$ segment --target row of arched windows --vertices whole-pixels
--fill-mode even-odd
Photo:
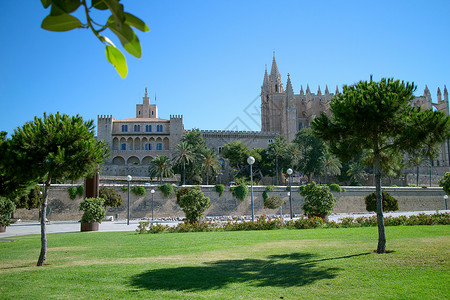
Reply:
[[[112,145],[112,150],[129,151],[165,151],[169,150],[169,138],[167,137],[162,138],[162,137],[153,138],[153,137],[149,138],[145,137],[134,137],[136,138],[128,137],[129,138],[121,137],[123,138],[114,137]]]

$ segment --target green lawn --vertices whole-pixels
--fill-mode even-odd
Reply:
[[[409,226],[387,227],[388,249],[396,252],[380,255],[373,253],[377,243],[377,229],[373,227],[326,229],[156,234],[136,234],[132,232],[48,234],[47,264],[41,268],[35,266],[39,254],[40,240],[38,235],[19,237],[14,242],[0,242],[0,299],[114,299],[129,298],[152,299],[281,299],[330,299],[450,299],[450,226],[436,225],[432,226]]]

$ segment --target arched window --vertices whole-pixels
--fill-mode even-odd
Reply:
[[[126,125],[122,125],[122,132],[127,132],[128,130],[128,126]]]
[[[152,130],[152,126],[150,125],[146,125],[146,132],[151,132]]]
[[[157,149],[155,149],[159,151],[163,150],[163,146],[162,148],[163,144],[162,143],[158,143],[157,145]]]

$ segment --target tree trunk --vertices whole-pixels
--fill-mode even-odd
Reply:
[[[263,175],[261,171],[262,170],[258,170],[261,178],[262,184],[265,185],[265,183]]]
[[[183,161],[183,185],[185,185],[185,161]]]
[[[209,167],[207,167],[206,183],[206,185],[209,185]]]
[[[277,186],[279,186],[279,178],[278,163],[278,156],[276,156],[276,178]]]
[[[40,220],[41,228],[41,250],[39,258],[37,264],[37,266],[42,266],[45,262],[46,258],[47,246],[46,225],[46,212],[48,200],[48,192],[50,185],[50,179],[48,179],[44,186],[43,197],[43,202],[41,206],[41,216]]]
[[[417,171],[416,174],[417,172],[416,177],[416,186],[419,187],[419,170],[420,166],[418,163],[417,167]]]
[[[432,175],[432,160],[430,156],[430,162],[429,177],[429,184],[431,188],[432,185],[432,177],[431,179]]]
[[[381,183],[381,174],[380,155],[377,143],[375,149],[375,160],[376,194],[377,219],[378,229],[378,240],[377,253],[382,254],[380,253],[385,253],[386,249],[386,243],[385,228],[383,214],[382,200]]]

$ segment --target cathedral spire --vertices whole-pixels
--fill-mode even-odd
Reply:
[[[328,95],[329,93],[328,86],[326,85],[325,91],[325,95]]]
[[[425,85],[424,94],[424,96],[426,96],[430,94],[430,92],[427,86],[428,85]]]
[[[439,87],[438,86],[437,94],[438,102],[441,102],[442,101],[442,97],[441,92]]]
[[[310,91],[309,84],[307,84],[306,93],[306,94],[310,94]]]
[[[447,101],[448,101],[448,92],[445,84],[444,86],[444,93],[443,91],[444,95],[444,100]]]
[[[294,94],[290,78],[290,74],[288,72],[287,77],[288,77],[286,85],[286,92],[287,92],[293,95]]]
[[[335,95],[338,95],[340,93],[338,87],[338,85],[336,85]]]
[[[318,90],[317,94],[320,95],[321,95],[321,92],[320,85],[318,85]]]
[[[269,83],[269,78],[267,70],[267,67],[266,67],[264,76],[263,85],[263,86],[267,86]]]
[[[304,93],[302,85],[301,84],[300,95],[303,95]]]
[[[280,76],[277,65],[275,57],[275,56],[274,54],[273,58],[271,70],[271,75],[270,73],[271,78],[277,78],[275,77]]]

